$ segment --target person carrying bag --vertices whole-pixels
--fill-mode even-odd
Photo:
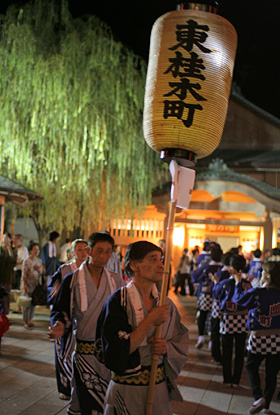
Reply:
[[[31,299],[29,306],[23,304],[23,315],[24,327],[27,329],[32,329],[34,326],[32,320],[34,316],[35,310],[36,305],[46,305],[47,301],[47,291],[42,284],[42,275],[44,271],[44,267],[40,258],[38,258],[39,252],[40,252],[38,243],[31,242],[29,248],[29,257],[23,262],[23,266],[21,282],[21,290],[23,294]]]

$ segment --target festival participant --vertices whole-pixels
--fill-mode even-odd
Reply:
[[[248,279],[255,288],[260,286],[260,281],[262,274],[262,268],[263,262],[261,258],[262,253],[260,249],[257,249],[251,253],[255,256],[254,257],[250,264],[248,274]]]
[[[263,265],[263,273],[261,281],[261,286],[244,291],[241,281],[241,276],[237,274],[234,276],[236,283],[235,293],[233,300],[238,305],[243,306],[249,309],[247,327],[250,332],[247,348],[247,362],[246,367],[252,391],[253,396],[255,400],[248,412],[253,414],[260,411],[267,414],[272,413],[269,409],[277,384],[277,375],[280,369],[280,262],[268,262]],[[259,371],[259,367],[265,359],[265,385],[264,390],[262,393]]]
[[[220,282],[217,288],[217,298],[220,302],[221,319],[220,326],[220,333],[222,337],[222,354],[223,376],[223,385],[226,387],[238,387],[241,377],[244,361],[245,344],[247,335],[246,325],[248,312],[247,308],[236,304],[232,299],[235,289],[235,275],[238,275],[244,290],[247,290],[251,288],[250,282],[246,279],[242,273],[246,266],[246,261],[244,257],[240,255],[233,255],[230,259],[230,268],[231,277]],[[234,369],[232,375],[232,366],[233,344],[235,341],[235,350]]]
[[[216,290],[217,285],[214,285],[212,291],[212,297],[213,299],[211,313],[211,348],[212,362],[219,363],[221,362],[221,355],[220,332],[220,303],[217,297]],[[230,267],[229,263],[232,253],[229,251],[222,256],[222,262],[224,265],[222,269],[214,274],[210,274],[210,277],[213,282],[217,284],[222,281],[230,277]]]
[[[207,318],[212,309],[212,293],[213,283],[209,277],[214,274],[218,271],[222,269],[222,264],[221,260],[222,256],[222,251],[219,244],[213,244],[211,248],[210,255],[210,260],[209,264],[203,265],[196,270],[192,275],[192,281],[198,284],[197,295],[198,301],[199,315],[197,320],[198,326],[198,334],[199,334],[197,342],[195,346],[198,349],[202,348],[205,340],[204,337],[205,330]],[[209,348],[213,347],[210,341]]]
[[[210,251],[211,241],[207,239],[204,241],[203,250],[198,256],[197,259],[197,267],[207,264],[210,260]]]
[[[69,400],[71,395],[72,360],[72,355],[75,345],[75,337],[73,332],[68,332],[63,338],[62,342],[60,338],[55,341],[55,361],[57,384],[60,399],[65,400]],[[88,258],[87,241],[81,239],[77,239],[71,243],[70,251],[73,254],[71,262],[61,265],[58,270],[54,275],[48,287],[50,293],[48,303],[53,305],[56,301],[61,282],[65,276],[73,272]],[[51,313],[51,321],[52,319],[52,311]]]
[[[73,367],[71,398],[68,408],[68,414],[80,414],[85,415],[102,414],[104,399],[110,377],[110,371],[93,355],[95,346],[94,341],[97,318],[107,297],[117,289],[124,285],[122,278],[117,274],[107,270],[106,265],[112,253],[114,245],[114,239],[106,232],[97,232],[89,235],[87,253],[90,260],[83,262],[78,269],[64,278],[52,310],[52,325],[49,332],[50,339],[57,339],[72,331],[75,320],[76,349],[72,357]]]
[[[152,355],[156,354],[159,358],[159,364],[157,370],[153,408],[153,414],[168,415],[172,414],[170,399],[181,400],[182,398],[177,388],[175,380],[187,359],[188,347],[188,330],[181,324],[179,314],[173,302],[167,297],[165,305],[159,307],[159,293],[156,287],[156,283],[162,280],[163,273],[162,250],[158,246],[146,241],[139,241],[128,246],[125,256],[125,266],[126,274],[133,278],[127,287],[123,287],[108,298],[99,317],[96,332],[96,342],[100,347],[96,352],[98,356],[104,360],[105,364],[113,373],[106,396],[104,415],[123,414],[143,415],[145,410]],[[162,337],[157,340],[154,336],[155,326],[160,326],[163,322]]]

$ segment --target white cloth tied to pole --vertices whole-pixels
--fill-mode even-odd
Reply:
[[[180,208],[187,209],[189,205],[192,191],[194,185],[195,177],[195,171],[191,169],[184,167],[180,166],[173,160],[169,163],[169,168],[172,179],[171,194],[170,193],[171,202],[176,202],[176,206]]]

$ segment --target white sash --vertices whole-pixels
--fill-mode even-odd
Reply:
[[[56,255],[56,245],[54,244],[50,241],[48,241],[48,245],[49,249],[48,252],[49,250],[48,256],[49,258],[56,257],[57,253]]]
[[[88,309],[88,303],[86,287],[85,274],[85,267],[87,263],[87,261],[86,261],[81,264],[81,265],[78,270],[78,280],[80,292],[81,302],[81,311],[84,312]],[[116,291],[116,284],[114,279],[110,272],[104,267],[103,269],[105,272],[109,286],[111,294],[115,291]]]
[[[141,296],[141,295],[139,291],[135,285],[133,281],[132,281],[124,288],[127,289],[127,294],[130,300],[130,303],[134,311],[136,319],[136,326],[138,327],[141,322],[143,321],[144,317],[144,310],[142,305]],[[159,294],[157,289],[155,285],[154,285],[151,293],[154,298],[158,300]],[[140,346],[144,346],[148,344],[147,340],[147,336],[143,341]]]

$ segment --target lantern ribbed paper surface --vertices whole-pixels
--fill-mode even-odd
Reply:
[[[144,136],[148,145],[157,152],[171,148],[187,150],[196,154],[197,158],[205,157],[213,152],[219,144],[222,134],[226,117],[237,43],[237,36],[234,27],[223,17],[203,11],[189,10],[181,10],[167,13],[159,18],[155,23],[152,30],[146,86],[144,112]]]

